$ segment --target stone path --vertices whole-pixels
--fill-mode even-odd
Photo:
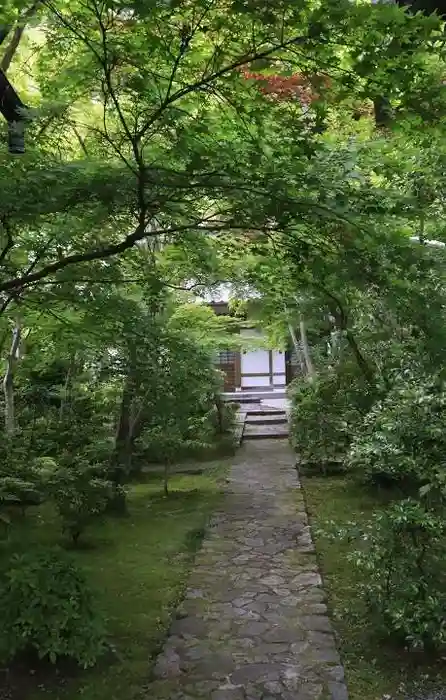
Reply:
[[[157,659],[154,679],[147,689],[151,700],[348,700],[343,671],[326,609],[301,491],[297,481],[293,455],[285,440],[265,440],[244,443],[235,459],[221,508],[215,515],[202,549],[197,556],[184,601],[178,610],[163,651]]]

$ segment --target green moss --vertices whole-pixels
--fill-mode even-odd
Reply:
[[[220,478],[225,472],[225,464],[218,463],[201,475],[174,476],[171,481],[172,495],[167,499],[162,496],[162,483],[154,481],[132,485],[129,497],[129,517],[109,519],[97,525],[85,534],[85,547],[71,554],[84,568],[93,586],[97,589],[101,608],[108,621],[108,630],[115,653],[112,660],[104,661],[90,671],[76,673],[70,678],[54,685],[54,677],[31,692],[30,700],[74,700],[81,697],[87,700],[129,700],[141,696],[149,680],[153,658],[163,642],[173,611],[181,599],[194,554],[201,542],[208,519],[218,503],[221,495]],[[15,547],[19,540],[27,547],[44,542],[52,543],[60,541],[59,526],[53,513],[49,509],[41,510],[28,516],[12,530],[11,547]]]
[[[381,507],[379,502],[368,493],[351,484],[346,478],[334,477],[315,477],[302,479],[319,562],[329,600],[333,622],[339,637],[339,645],[345,667],[350,700],[379,700],[385,695],[391,695],[393,699],[405,697],[419,687],[428,688],[446,684],[446,671],[444,664],[420,655],[411,654],[384,644],[372,619],[368,615],[357,593],[358,575],[347,559],[349,545],[345,542],[329,540],[319,532],[327,521],[333,521],[341,526],[352,520],[365,523],[376,508]]]

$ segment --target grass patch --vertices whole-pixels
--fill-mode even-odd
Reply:
[[[424,691],[446,686],[446,670],[444,666],[444,659],[435,661],[422,654],[408,653],[384,644],[379,637],[373,621],[368,615],[357,593],[358,574],[347,560],[349,545],[341,541],[335,542],[318,533],[318,529],[324,527],[324,523],[331,520],[342,526],[351,521],[366,522],[381,505],[372,495],[350,483],[347,479],[333,476],[303,478],[303,484],[319,562],[329,600],[332,619],[336,630],[345,668],[350,700],[380,700],[386,694],[395,699],[406,697],[420,691]]]
[[[21,676],[18,688],[0,690],[0,699],[11,697],[15,700],[78,700],[131,700],[142,696],[149,680],[153,658],[163,642],[173,611],[181,599],[195,552],[200,546],[207,522],[221,496],[221,480],[226,471],[226,463],[211,463],[202,475],[173,475],[170,484],[172,494],[167,499],[162,496],[162,482],[153,480],[132,485],[129,494],[129,517],[108,519],[96,525],[84,535],[87,546],[70,554],[83,567],[93,587],[98,591],[99,603],[108,623],[109,640],[117,651],[113,658],[102,661],[92,670],[82,671],[65,668],[43,670],[17,669]],[[28,549],[34,544],[52,544],[60,542],[60,526],[53,512],[46,507],[30,514],[13,526],[10,547],[16,551],[18,545]]]

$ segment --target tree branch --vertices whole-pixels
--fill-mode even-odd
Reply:
[[[32,263],[30,263],[23,276],[25,277],[29,275],[33,271],[35,267],[45,254],[48,249],[53,241],[55,237],[51,237],[45,244],[36,254],[35,258]],[[3,302],[0,307],[0,316],[6,311],[8,307],[18,296],[20,287],[14,287],[15,291],[6,298]]]
[[[101,260],[118,255],[133,247],[139,241],[146,237],[184,232],[200,226],[205,220],[201,219],[192,223],[150,232],[146,231],[146,226],[142,227],[138,225],[134,232],[125,237],[121,242],[107,247],[94,250],[84,253],[73,254],[56,262],[49,264],[38,271],[30,274],[28,272],[21,276],[4,282],[0,282],[0,291],[7,291],[11,290],[22,289],[53,274],[58,271],[71,265],[88,262],[95,260]],[[205,232],[216,232],[231,229],[243,229],[246,227],[233,225],[229,223],[225,223],[220,226],[205,226]]]
[[[247,226],[235,224],[225,220],[216,226],[211,214],[207,219],[203,218],[191,223],[163,229],[157,229],[152,232],[148,231],[146,223],[143,228],[138,225],[133,233],[128,235],[119,243],[87,252],[70,255],[46,266],[34,273],[29,274],[29,270],[22,276],[0,283],[0,291],[19,290],[45,278],[58,271],[71,265],[98,260],[103,260],[120,254],[131,248],[139,241],[147,237],[177,234],[199,228],[204,232],[213,233],[226,232],[230,230],[246,230]],[[250,229],[265,232],[264,229],[252,227]],[[0,316],[2,310],[0,307]]]
[[[6,234],[6,243],[3,249],[0,253],[0,265],[2,264],[10,251],[14,245],[12,234],[10,227],[5,217],[3,217],[2,222],[2,226]]]
[[[373,386],[375,383],[375,372],[364,357],[352,332],[348,327],[348,319],[347,314],[340,299],[322,285],[316,285],[331,302],[331,311],[337,322],[339,329],[344,332],[348,344],[355,358],[359,368],[362,372],[367,382]]]
[[[150,118],[137,134],[138,140],[142,138],[150,128],[160,117],[166,108],[181,98],[213,82],[219,78],[237,69],[254,61],[270,56],[280,49],[284,49],[299,43],[303,43],[308,40],[308,37],[295,37],[286,41],[259,52],[254,52],[249,56],[242,58],[236,60],[210,75],[202,78],[178,90],[172,94],[168,94],[163,102],[158,109],[154,111]]]
[[[85,144],[85,142],[78,130],[74,124],[72,124],[72,128],[78,141],[81,148],[84,154],[88,159],[89,155],[89,154]]]
[[[0,69],[5,73],[7,72],[18,48],[25,29],[28,22],[36,13],[41,2],[41,0],[35,0],[31,6],[20,16],[14,31],[13,35],[0,64]]]

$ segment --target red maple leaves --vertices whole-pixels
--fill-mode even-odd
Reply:
[[[328,88],[331,82],[327,76],[316,75],[309,77],[299,73],[294,74],[290,76],[272,75],[267,75],[260,73],[255,73],[245,69],[241,71],[245,79],[258,81],[259,85],[259,90],[265,95],[267,95],[276,100],[284,101],[297,100],[304,105],[308,105],[321,97],[318,88],[323,87]]]

